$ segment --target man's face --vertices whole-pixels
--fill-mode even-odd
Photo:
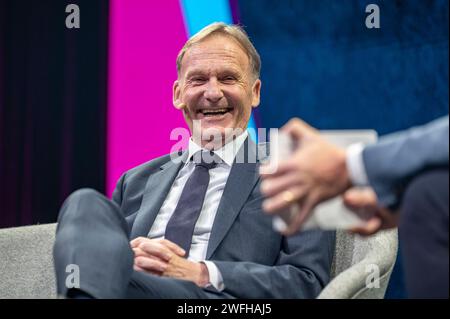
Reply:
[[[178,80],[174,82],[173,97],[175,107],[183,110],[185,120],[193,133],[193,120],[200,120],[203,135],[212,129],[218,130],[224,139],[226,128],[245,130],[251,114],[252,107],[258,106],[259,102],[261,81],[253,79],[249,59],[246,53],[234,39],[224,35],[212,35],[188,49],[183,58]],[[201,142],[203,146],[209,142],[208,137],[204,136]]]

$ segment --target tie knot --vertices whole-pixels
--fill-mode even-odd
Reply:
[[[199,151],[193,155],[193,162],[194,162],[196,166],[201,166],[207,168],[208,170],[214,168],[220,161],[213,151],[206,151],[202,150],[204,151]]]

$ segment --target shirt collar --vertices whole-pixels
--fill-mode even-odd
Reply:
[[[215,154],[220,157],[221,160],[231,167],[238,152],[248,135],[247,129],[244,132],[231,141],[226,144],[221,148],[214,151]],[[189,140],[188,151],[188,157],[189,159],[197,152],[203,149],[203,148],[194,142],[191,137]]]

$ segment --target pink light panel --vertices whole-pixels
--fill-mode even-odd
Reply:
[[[109,71],[108,95],[107,170],[107,194],[111,195],[117,181],[122,174],[129,169],[156,157],[166,154],[177,141],[170,140],[170,133],[173,128],[186,126],[181,112],[175,109],[172,104],[172,86],[176,76],[176,57],[187,38],[180,5],[178,0],[151,1],[145,0],[110,0]]]

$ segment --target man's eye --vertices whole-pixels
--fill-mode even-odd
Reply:
[[[231,76],[227,76],[223,78],[222,77],[222,81],[226,83],[234,82],[236,80],[235,77]]]
[[[205,78],[199,77],[194,77],[196,78],[192,78],[191,81],[191,82],[196,83],[203,83],[207,80]]]

